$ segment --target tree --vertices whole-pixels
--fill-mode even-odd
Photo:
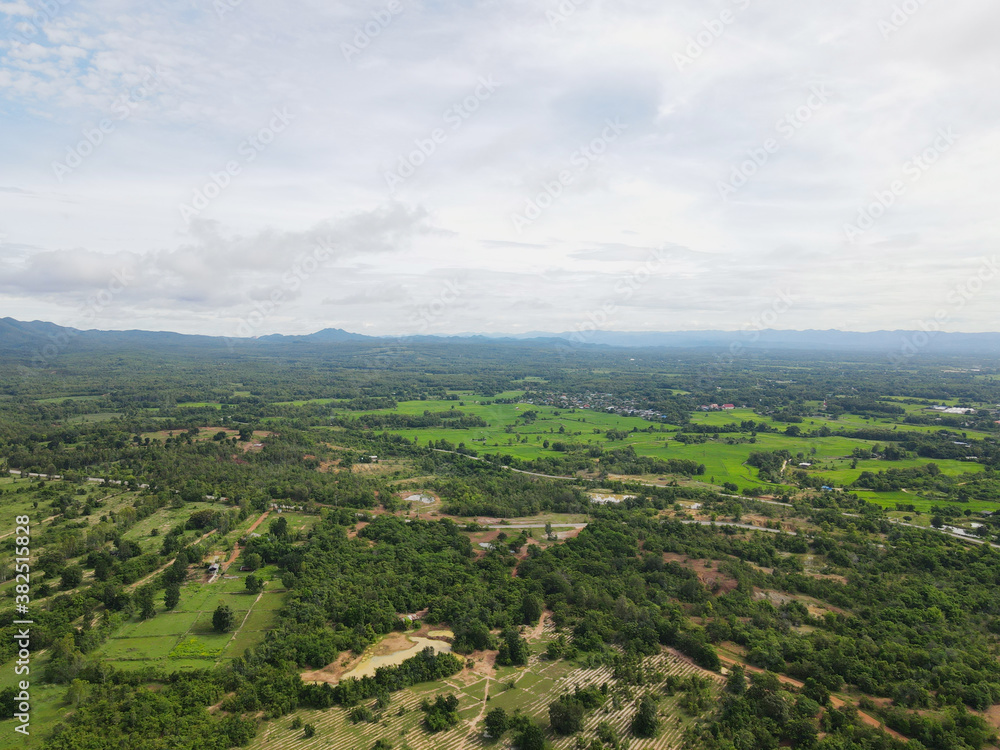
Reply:
[[[537,623],[542,613],[542,604],[538,597],[530,593],[526,593],[523,598],[521,608],[524,624],[533,625]]]
[[[89,683],[81,679],[75,678],[71,682],[64,701],[75,710],[86,695],[86,689]]]
[[[506,732],[510,725],[510,720],[505,710],[500,706],[488,712],[484,721],[486,733],[492,738],[496,739],[502,736]]]
[[[528,723],[517,737],[516,744],[519,750],[545,750],[545,736],[541,728],[534,724]]]
[[[213,628],[219,633],[231,631],[235,620],[235,616],[233,611],[228,605],[220,604],[213,613]]]
[[[818,732],[814,721],[808,718],[800,718],[789,723],[785,731],[785,735],[792,741],[792,746],[796,748],[811,748],[816,744],[818,736]]]
[[[570,735],[582,730],[585,711],[582,704],[567,695],[549,704],[549,713],[550,725],[555,732],[562,735]]]
[[[656,701],[649,695],[645,695],[640,702],[639,708],[632,721],[631,728],[632,733],[638,737],[649,738],[655,737],[659,729],[659,719],[657,713],[657,706]]]
[[[743,665],[734,665],[731,670],[727,679],[726,687],[726,691],[736,695],[742,695],[746,690],[746,684],[745,671]]]
[[[506,628],[502,634],[497,659],[497,663],[502,666],[521,665],[526,664],[530,653],[527,643],[513,628]]]
[[[383,739],[378,739],[373,745],[371,750],[392,750],[392,745],[387,740]]]
[[[180,596],[180,584],[175,582],[167,586],[164,598],[164,605],[167,610],[171,610],[175,608],[179,602]]]
[[[285,539],[288,535],[288,519],[282,516],[272,521],[269,525],[269,530],[271,535],[279,539]]]
[[[260,555],[256,553],[250,553],[244,556],[243,566],[252,571],[259,569],[263,560]]]
[[[265,582],[252,573],[245,578],[245,585],[247,592],[253,595],[259,594],[262,590]]]
[[[8,687],[0,690],[0,720],[5,720],[13,718],[18,709],[18,702],[16,698],[18,691],[12,687]]]
[[[458,710],[459,702],[456,696],[451,694],[446,696],[438,696],[432,704],[426,699],[422,702],[421,707],[425,714],[424,719],[424,727],[431,732],[436,732],[451,728],[459,722]]]
[[[83,578],[83,569],[78,565],[70,565],[63,569],[61,576],[61,580],[60,584],[63,589],[71,589],[81,585]]]
[[[821,683],[812,677],[808,677],[804,683],[801,693],[823,706],[828,703],[830,695],[829,690]]]
[[[155,614],[154,595],[153,591],[150,587],[144,586],[135,591],[135,603],[140,607],[140,619],[144,620],[152,618]]]
[[[311,724],[306,723],[303,728],[303,737],[307,739],[313,737],[316,732],[315,727]]]

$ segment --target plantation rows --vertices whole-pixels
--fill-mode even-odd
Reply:
[[[566,662],[547,662],[533,655],[527,668],[520,672],[516,688],[505,688],[506,679],[483,678],[465,686],[457,679],[395,694],[380,723],[351,724],[344,709],[301,713],[302,720],[316,727],[316,734],[307,740],[301,731],[289,729],[291,719],[286,717],[270,723],[253,744],[252,748],[273,748],[283,750],[367,750],[379,737],[388,740],[398,750],[460,750],[488,747],[507,750],[512,746],[510,740],[494,743],[486,740],[478,718],[485,714],[483,700],[486,688],[490,689],[491,701],[484,706],[486,710],[499,705],[510,711],[516,707],[544,726],[548,726],[548,705],[558,696],[579,687],[614,683],[612,668],[605,666],[566,672]],[[423,715],[419,705],[423,699],[453,692],[460,700],[461,723],[452,730],[431,735],[420,726]],[[649,740],[632,739],[632,750],[674,750],[680,747],[684,724],[678,722],[679,713],[672,698],[661,701],[661,731],[657,738]],[[587,717],[584,734],[591,735],[600,722],[607,721],[624,737],[628,736],[630,722],[635,712],[635,700],[623,700],[619,709],[613,710],[610,698],[608,704]],[[636,698],[647,690],[660,694],[667,674],[684,676],[701,671],[667,652],[643,661],[644,667],[662,672],[662,679],[632,691]],[[560,738],[553,734],[549,738],[556,750],[568,750],[574,746],[575,737]]]

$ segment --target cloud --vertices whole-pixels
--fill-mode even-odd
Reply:
[[[212,4],[95,0],[86,4],[1,2],[0,84],[7,137],[0,145],[8,187],[0,190],[0,316],[25,309],[69,324],[79,301],[107,290],[123,267],[133,278],[102,311],[102,324],[224,333],[280,296],[258,332],[304,332],[329,325],[375,332],[565,329],[587,320],[602,303],[615,304],[614,328],[737,327],[784,288],[800,300],[781,320],[782,327],[908,328],[925,319],[1000,238],[995,216],[995,167],[1000,154],[1000,101],[982,94],[1000,85],[1000,51],[989,38],[1000,11],[986,0],[924,5],[900,18],[890,0],[776,7],[744,2],[611,3],[501,2],[404,4],[387,18],[377,3],[234,4],[223,14]],[[236,159],[241,169],[189,226],[178,219],[178,208]],[[971,331],[995,328],[999,296],[990,285],[952,318]],[[290,126],[248,159],[240,147],[264,129],[276,108],[295,114]],[[853,243],[844,232],[897,180],[905,187]],[[430,322],[422,316],[456,278],[464,291]],[[943,127],[956,132],[956,144],[926,164],[923,157]],[[84,151],[79,168],[57,180],[52,164]],[[320,240],[330,246],[316,270],[302,268]],[[619,139],[600,141],[609,119],[626,126]],[[409,176],[390,187],[385,176],[404,160]],[[530,208],[533,218],[521,227],[511,218]]]

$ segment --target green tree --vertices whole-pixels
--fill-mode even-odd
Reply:
[[[279,539],[286,539],[288,535],[288,521],[283,515],[269,523],[269,530],[271,535]]]
[[[506,732],[510,725],[510,721],[506,711],[501,707],[497,707],[490,711],[486,716],[484,721],[486,733],[491,737],[495,739],[499,738]]]
[[[221,604],[216,609],[213,614],[213,627],[216,631],[221,633],[230,631],[234,625],[235,617],[233,610],[227,605]]]
[[[747,687],[744,666],[737,664],[732,667],[728,676],[726,686],[727,692],[737,695],[741,695],[745,693]]]
[[[527,643],[518,633],[514,628],[506,628],[502,635],[498,653],[497,662],[500,666],[522,665],[526,664],[530,653]]]
[[[253,595],[256,595],[260,593],[264,586],[264,581],[252,573],[245,578],[245,585],[247,592]]]
[[[63,569],[60,584],[62,589],[71,589],[80,585],[83,580],[83,569],[78,565],[70,565]]]
[[[546,745],[544,733],[541,728],[534,724],[528,723],[521,731],[517,737],[516,744],[519,750],[545,750]]]
[[[659,721],[656,702],[651,695],[646,695],[641,699],[638,710],[631,723],[631,732],[638,737],[647,738],[655,737],[659,729]]]
[[[521,610],[523,618],[523,623],[527,625],[533,625],[537,623],[542,613],[542,601],[535,595],[527,592],[522,599]]]
[[[167,610],[171,610],[175,608],[179,602],[181,589],[179,583],[174,582],[167,586],[164,597],[164,605]]]
[[[147,586],[143,586],[135,591],[135,602],[140,609],[140,619],[145,620],[152,618],[155,614],[154,595],[153,589]]]
[[[551,728],[557,733],[563,735],[570,735],[582,730],[585,712],[582,704],[567,695],[551,703],[548,710]]]

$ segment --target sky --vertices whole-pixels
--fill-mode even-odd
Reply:
[[[762,0],[373,0],[362,2],[231,0],[0,0],[0,315],[84,328],[165,330],[228,336],[307,333],[329,327],[375,335],[605,330],[635,331],[793,329],[991,331],[1000,319],[1000,96],[1000,6],[993,0],[852,0],[779,3]]]

